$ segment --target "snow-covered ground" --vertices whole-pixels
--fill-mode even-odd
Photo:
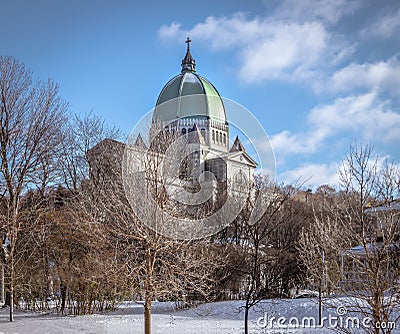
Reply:
[[[143,307],[135,303],[129,302],[121,305],[118,310],[110,313],[76,317],[48,315],[37,315],[30,313],[16,312],[15,322],[8,323],[8,308],[0,309],[0,333],[8,334],[71,333],[114,334],[143,333]],[[228,301],[204,304],[192,309],[175,312],[173,303],[154,303],[152,319],[152,333],[173,334],[238,334],[243,333],[243,301]],[[300,321],[305,317],[314,317],[318,322],[318,307],[315,300],[305,299],[293,299],[289,300],[273,300],[263,302],[250,311],[250,333],[293,333],[297,334],[310,333],[333,333],[328,328],[318,329],[285,327],[278,329],[275,321],[275,328],[269,328],[269,322],[280,317],[285,317],[288,321],[292,316]],[[329,309],[324,308],[324,315],[338,316],[336,306]],[[341,301],[336,299],[336,305],[341,305]]]

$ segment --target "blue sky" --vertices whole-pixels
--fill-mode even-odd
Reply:
[[[308,186],[337,183],[336,170],[352,142],[373,143],[376,154],[399,162],[400,118],[400,1],[349,0],[217,1],[204,0],[199,2],[182,1],[66,0],[53,1],[49,0],[0,0],[2,23],[0,54],[13,56],[23,62],[41,79],[53,78],[61,87],[60,93],[69,103],[72,112],[83,113],[91,111],[105,118],[108,124],[120,127],[124,132],[129,133],[141,116],[154,107],[158,95],[164,84],[180,71],[180,64],[185,52],[184,41],[188,35],[192,40],[192,54],[196,60],[198,73],[212,82],[222,96],[236,101],[251,111],[261,122],[269,136],[275,151],[278,179],[289,183],[299,178]]]

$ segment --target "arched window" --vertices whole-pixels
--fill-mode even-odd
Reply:
[[[215,132],[216,131],[212,130],[212,141],[215,142]]]
[[[220,139],[219,141],[222,145],[222,132],[220,132],[219,135]]]
[[[224,133],[223,136],[223,142],[225,146],[226,144],[226,133]]]
[[[186,128],[182,128],[182,135],[185,135],[186,133]]]
[[[205,130],[203,127],[201,130],[201,134],[203,137],[204,139],[205,137]]]

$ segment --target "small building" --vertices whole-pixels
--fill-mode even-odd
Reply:
[[[357,245],[340,253],[341,261],[341,288],[344,290],[363,290],[369,277],[369,272],[368,262],[372,259],[385,257],[388,270],[382,275],[380,275],[380,279],[386,281],[385,284],[396,279],[396,274],[390,268],[397,268],[400,257],[400,200],[394,200],[389,202],[380,204],[375,206],[370,206],[363,211],[377,224],[373,234],[366,241],[365,245]],[[380,260],[382,265],[384,260]],[[390,226],[389,230],[386,229]]]

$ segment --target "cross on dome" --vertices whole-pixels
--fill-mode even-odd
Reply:
[[[192,56],[190,52],[190,46],[191,40],[188,36],[185,42],[187,45],[187,51],[185,56],[183,60],[181,65],[182,67],[182,73],[186,71],[196,72],[195,71],[195,61]]]
[[[188,36],[185,42],[186,44],[187,42],[187,49],[189,52],[190,48],[190,42],[192,42],[190,38]]]

